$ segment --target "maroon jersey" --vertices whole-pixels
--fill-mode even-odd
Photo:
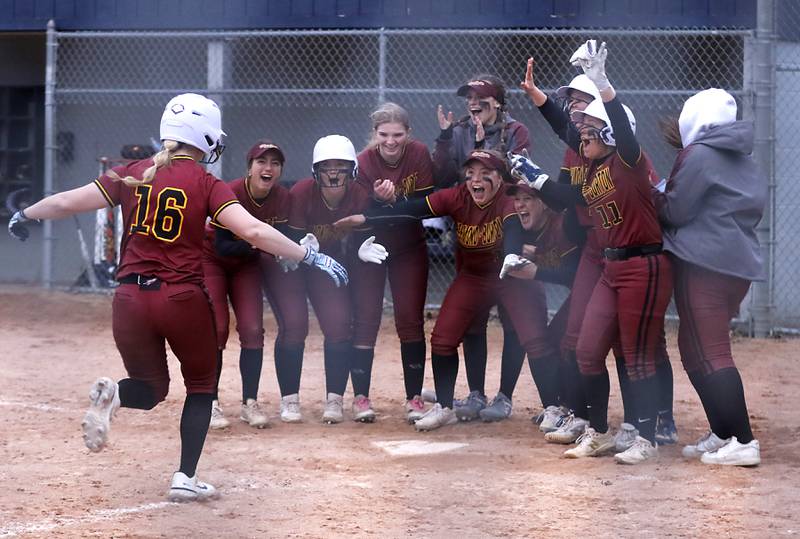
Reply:
[[[273,226],[288,222],[290,202],[288,189],[280,184],[273,185],[267,197],[259,202],[252,195],[246,178],[240,178],[227,183],[244,208],[252,215],[259,220]],[[212,220],[207,224],[204,245],[204,256],[221,261],[222,257],[217,254],[214,247],[216,229],[225,227]]]
[[[563,228],[564,215],[560,213],[548,212],[549,216],[543,227],[537,231],[532,231],[526,234],[525,242],[536,246],[533,261],[539,269],[548,269],[557,270],[562,267],[562,259],[577,249],[576,245],[567,238]]]
[[[377,147],[362,151],[358,156],[359,171],[357,180],[372,197],[374,181],[389,179],[395,186],[395,194],[398,199],[428,195],[433,189],[433,165],[427,146],[419,141],[413,140],[407,143],[404,153],[399,162],[392,166],[388,165],[380,155]],[[421,222],[412,222],[390,225],[380,225],[375,228],[376,241],[387,247],[390,253],[403,251],[407,246],[420,245],[424,240],[424,231]]]
[[[118,278],[133,274],[155,276],[166,282],[203,282],[202,253],[206,217],[215,219],[222,209],[238,202],[228,185],[214,177],[189,157],[179,156],[173,158],[170,166],[159,169],[151,183],[130,187],[105,175],[94,181],[111,207],[121,204],[125,234],[118,274]],[[113,168],[120,177],[130,176],[141,178],[145,169],[153,165],[152,159],[146,159]]]
[[[616,151],[602,162],[593,164],[588,173],[586,181],[583,185],[582,194],[591,214],[598,247],[628,247],[661,243],[661,230],[653,201],[650,180],[656,175],[652,172],[653,166],[646,153],[641,152],[639,159],[633,166],[628,166]]]
[[[503,227],[505,220],[517,214],[514,208],[514,199],[505,194],[505,187],[502,187],[495,197],[485,206],[479,206],[473,200],[465,183],[435,192],[427,197],[428,206],[436,216],[449,216],[453,219],[457,241],[458,257],[461,262],[461,268],[470,273],[499,273],[503,258]]]
[[[567,146],[564,157],[561,169],[569,172],[571,185],[576,186],[582,186],[585,182],[587,170],[589,165],[589,160],[583,158],[571,148]],[[589,210],[586,206],[580,205],[576,205],[576,214],[580,225],[584,227],[591,227],[593,224]]]
[[[330,255],[336,258],[340,258],[343,252],[341,248],[341,240],[347,235],[347,231],[333,227],[334,222],[347,216],[361,213],[369,206],[371,197],[361,184],[354,182],[349,183],[346,194],[337,208],[330,208],[322,197],[321,189],[313,178],[308,178],[295,183],[290,192],[291,205],[288,224],[291,228],[314,234],[320,243],[320,251]]]

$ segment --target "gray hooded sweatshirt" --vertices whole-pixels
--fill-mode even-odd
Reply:
[[[768,194],[767,178],[757,167],[752,157],[754,133],[752,122],[738,121],[721,125],[699,118],[700,113],[689,117],[681,116],[680,128],[685,148],[679,152],[667,183],[665,193],[654,193],[655,203],[663,229],[664,249],[682,260],[716,272],[752,281],[766,279],[765,269],[755,229],[762,217]]]

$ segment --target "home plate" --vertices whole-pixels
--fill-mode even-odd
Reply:
[[[428,455],[453,451],[469,445],[465,443],[443,442],[432,442],[421,440],[399,440],[396,441],[372,442],[372,444],[384,450],[392,456],[411,456]]]

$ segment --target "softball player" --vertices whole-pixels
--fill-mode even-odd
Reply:
[[[262,280],[259,251],[218,224],[211,222],[206,227],[203,256],[204,281],[214,308],[218,348],[217,375],[210,427],[215,430],[230,426],[218,402],[218,388],[222,365],[222,355],[228,338],[229,320],[228,297],[234,310],[241,347],[239,365],[242,383],[242,402],[240,419],[257,428],[268,427],[268,415],[260,408],[257,398],[263,358],[264,333],[263,322]],[[246,153],[247,173],[245,177],[234,180],[228,184],[243,207],[256,218],[273,226],[286,223],[288,219],[289,194],[287,189],[279,184],[285,159],[282,150],[270,141],[259,141]]]
[[[305,250],[243,209],[228,186],[196,164],[205,157],[214,162],[223,149],[220,111],[213,101],[197,94],[182,94],[172,99],[163,110],[159,133],[165,147],[153,157],[114,168],[89,185],[50,196],[14,215],[9,223],[9,232],[18,239],[27,239],[26,220],[63,218],[76,213],[121,204],[125,231],[118,273],[119,287],[114,294],[112,322],[114,337],[129,377],[116,382],[106,377],[98,378],[90,392],[91,405],[82,422],[84,442],[91,451],[100,451],[106,444],[112,419],[119,407],[149,410],[165,399],[169,386],[165,341],[179,360],[187,394],[180,422],[181,454],[178,471],[174,473],[167,497],[172,501],[193,501],[217,497],[216,488],[197,479],[196,468],[209,426],[214,388],[217,344],[212,310],[203,286],[202,251],[205,221],[208,216],[260,249],[321,269],[337,282],[347,283],[347,273],[337,262],[307,246]]]
[[[428,259],[423,227],[420,221],[407,222],[374,227],[372,231],[377,241],[393,254],[383,266],[356,260],[350,269],[353,278],[351,284],[353,303],[353,341],[354,349],[351,377],[355,394],[364,397],[357,400],[354,417],[364,419],[375,416],[368,398],[374,349],[381,321],[385,284],[387,276],[392,293],[396,330],[399,338],[406,396],[405,410],[408,421],[412,423],[421,417],[425,410],[421,394],[424,376],[426,350],[423,314],[427,288]],[[384,103],[371,114],[372,126],[372,141],[358,156],[358,182],[371,194],[376,181],[389,180],[393,187],[393,197],[395,201],[427,196],[433,189],[432,161],[427,148],[423,143],[410,138],[409,116],[405,109],[394,103]]]
[[[355,215],[336,223],[340,226],[356,226],[448,215],[454,220],[460,260],[455,278],[447,292],[431,336],[432,364],[438,402],[415,423],[416,430],[427,431],[457,422],[457,417],[453,409],[453,396],[458,370],[458,346],[476,317],[483,319],[491,306],[497,303],[506,310],[529,356],[533,358],[553,358],[554,350],[546,334],[547,313],[544,301],[531,304],[531,284],[544,296],[539,283],[528,283],[513,279],[500,281],[499,274],[504,252],[520,253],[522,242],[522,229],[511,198],[504,194],[504,178],[508,174],[502,155],[490,150],[473,150],[464,167],[465,182],[455,187],[438,191],[424,198],[407,201],[390,207],[374,208],[361,215]]]
[[[598,455],[615,448],[615,440],[607,425],[609,383],[604,361],[614,339],[619,335],[626,363],[639,434],[630,448],[615,455],[617,462],[635,464],[657,456],[655,436],[658,386],[656,376],[657,351],[663,330],[663,317],[671,295],[671,266],[662,251],[661,234],[651,196],[650,172],[653,167],[635,139],[633,116],[619,101],[605,74],[606,44],[598,48],[591,39],[577,51],[571,60],[579,64],[598,89],[602,100],[595,100],[581,112],[571,114],[580,129],[580,151],[586,160],[587,172],[581,195],[591,214],[597,243],[604,258],[601,276],[594,288],[586,310],[576,351],[587,400],[589,423],[577,447],[566,451],[565,456],[573,458]],[[515,172],[534,167],[525,157],[517,156],[514,160]],[[541,190],[547,179],[529,178],[534,188]]]
[[[386,256],[385,249],[371,238],[361,241],[365,235],[356,230],[349,239],[345,232],[333,227],[333,223],[342,217],[363,211],[370,203],[370,194],[362,184],[354,181],[358,171],[357,155],[350,140],[340,135],[329,135],[318,140],[313,151],[313,177],[301,180],[292,187],[288,230],[289,236],[302,242],[318,245],[319,250],[347,261],[347,265],[352,267],[356,259],[369,260],[379,264]],[[302,279],[272,292],[282,298],[282,314],[294,321],[304,321],[302,327],[287,323],[285,341],[294,344],[303,343],[308,331],[308,306],[306,297],[310,300],[324,336],[324,359],[326,383],[326,399],[322,420],[326,423],[340,423],[343,419],[343,396],[347,384],[353,352],[351,291],[344,287],[339,288],[303,269]],[[354,420],[369,422],[376,418],[367,396],[356,393],[353,403]],[[391,194],[395,191],[391,182],[379,182],[375,189],[375,197],[386,196],[387,185]],[[359,247],[348,249],[344,244],[346,239]],[[354,391],[360,389],[354,381]]]
[[[507,151],[520,152],[531,150],[528,128],[511,117],[506,108],[506,89],[502,81],[494,76],[482,73],[457,89],[457,95],[466,98],[467,115],[455,122],[453,112],[444,113],[442,106],[437,107],[437,119],[441,130],[433,151],[434,177],[439,187],[450,186],[462,180],[461,170],[469,154],[475,149],[489,149],[497,151],[504,155]],[[488,321],[488,311],[484,318],[476,318],[464,338],[463,344],[465,364],[470,392],[467,398],[456,401],[455,411],[460,419],[466,421],[477,419],[481,410],[487,406],[485,391],[485,376],[487,357],[486,325]],[[524,351],[506,313],[500,308],[500,318],[504,331],[502,362],[514,364],[524,360]]]
[[[695,94],[685,102],[678,121],[671,124],[667,140],[680,150],[663,193],[655,192],[655,202],[664,231],[664,248],[669,254],[675,270],[675,298],[680,320],[678,343],[684,367],[701,400],[710,424],[710,431],[694,444],[685,446],[682,454],[688,458],[699,458],[706,464],[750,466],[760,464],[760,447],[751,430],[741,377],[732,358],[729,334],[729,321],[736,313],[753,280],[764,280],[765,272],[755,228],[762,217],[768,194],[766,176],[759,171],[753,160],[753,126],[751,122],[736,121],[737,107],[734,98],[724,90],[708,89]]]

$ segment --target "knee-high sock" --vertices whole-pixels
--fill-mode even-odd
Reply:
[[[353,388],[354,395],[360,395],[369,396],[369,392],[371,380],[371,374],[374,356],[374,348],[353,348],[350,370],[350,374]]]
[[[726,435],[726,428],[721,418],[721,412],[716,408],[717,404],[711,396],[706,383],[706,375],[699,370],[688,373],[687,374],[700,399],[708,420],[710,429],[713,433],[722,439],[725,439],[731,435]]]
[[[282,397],[299,393],[300,383],[304,353],[304,344],[294,345],[281,345],[276,341],[274,349],[274,358],[276,374],[278,379],[279,389]]]
[[[630,393],[633,398],[635,423],[631,423],[638,429],[640,436],[655,444],[655,432],[657,413],[657,405],[659,397],[659,381],[655,375],[644,379],[630,381]]]
[[[553,354],[548,356],[531,359],[529,355],[529,366],[542,403],[545,408],[549,406],[558,406],[559,367],[560,359],[558,355]]]
[[[511,399],[517,383],[525,357],[525,351],[519,342],[517,334],[512,331],[504,331],[504,337],[502,354],[501,359],[501,367],[500,390],[505,396]]]
[[[750,442],[753,438],[740,373],[736,367],[728,367],[712,373],[705,378],[710,398],[715,402],[715,408],[720,411],[720,417],[724,430],[724,439],[735,435],[739,442],[745,444]]]
[[[242,402],[246,403],[247,399],[252,399],[257,400],[263,361],[263,348],[251,349],[242,348],[240,352],[239,368],[242,381]]]
[[[659,418],[673,421],[673,373],[670,361],[667,358],[656,364],[656,377],[658,381],[658,388],[657,411]]]
[[[637,419],[635,413],[635,409],[634,398],[631,394],[630,387],[630,381],[625,364],[625,358],[620,356],[621,357],[615,357],[615,360],[624,412],[624,422],[629,423],[635,426]]]
[[[324,357],[326,384],[326,389],[327,393],[333,393],[339,395],[343,395],[346,388],[349,375],[350,365],[350,359],[353,349],[350,342],[343,342],[345,343],[324,344]]]
[[[195,476],[197,464],[201,455],[210,422],[212,401],[215,397],[211,394],[191,394],[186,397],[182,413],[180,425],[181,447],[181,454],[179,471],[190,477]]]
[[[218,390],[221,374],[223,363],[223,350],[218,350],[217,355],[216,380],[213,393],[213,400],[218,400]]]
[[[485,395],[485,376],[487,361],[487,337],[485,332],[480,334],[468,334],[464,336],[463,343],[465,366],[467,377],[468,386],[471,391],[478,391],[481,395]]]
[[[156,406],[158,403],[155,398],[153,389],[148,383],[141,380],[133,379],[123,379],[118,382],[118,388],[121,407],[149,410]]]
[[[564,389],[564,403],[566,407],[572,410],[575,416],[586,419],[588,415],[586,405],[586,400],[583,386],[581,380],[581,376],[574,351],[568,351],[565,354],[561,371],[565,378]]]
[[[426,344],[424,340],[423,341],[405,342],[401,342],[400,346],[406,396],[406,401],[421,393],[423,385],[426,359]]]
[[[590,425],[597,432],[604,433],[608,431],[608,426],[607,417],[610,386],[608,373],[605,369],[602,374],[596,375],[581,375],[582,383],[586,397],[587,405],[587,414]]]
[[[452,409],[455,386],[458,372],[459,362],[458,354],[446,355],[441,355],[432,353],[432,367],[437,398],[438,403],[443,407]]]

